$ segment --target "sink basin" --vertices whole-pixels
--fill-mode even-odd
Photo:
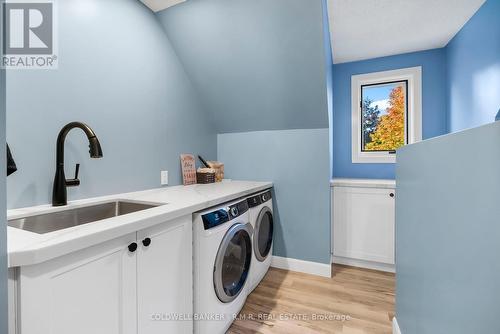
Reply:
[[[139,202],[127,201],[113,201],[84,207],[72,208],[67,210],[31,216],[23,218],[15,219],[7,221],[9,226],[40,234],[48,233],[105,219],[128,214],[135,212],[149,209],[163,204],[147,204]]]

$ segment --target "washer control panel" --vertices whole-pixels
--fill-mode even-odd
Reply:
[[[226,208],[222,208],[202,215],[202,220],[204,225],[204,229],[207,230],[215,227],[225,223],[245,213],[249,209],[247,201],[243,199],[243,201],[237,203]]]
[[[244,200],[242,201],[237,203],[229,207],[229,211],[231,219],[233,219],[241,215],[247,211],[249,210],[248,204],[246,200]]]
[[[222,224],[229,221],[230,219],[229,214],[226,209],[220,209],[215,211],[202,215],[203,225],[204,223],[204,229],[207,230],[211,228],[213,228]]]

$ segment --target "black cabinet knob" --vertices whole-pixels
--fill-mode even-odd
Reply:
[[[151,243],[151,239],[149,238],[145,238],[142,242],[142,244],[146,247],[148,247]]]
[[[390,193],[389,195],[391,198],[395,197],[395,194],[394,193]]]
[[[132,253],[136,251],[138,246],[137,247],[137,243],[133,242],[134,243],[131,243],[128,247],[129,252],[133,252]]]

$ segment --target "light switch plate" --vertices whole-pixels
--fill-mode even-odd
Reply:
[[[168,171],[161,171],[161,185],[168,185]]]

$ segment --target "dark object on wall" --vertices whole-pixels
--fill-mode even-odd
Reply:
[[[497,114],[496,113],[495,121],[500,121],[500,108]]]
[[[8,176],[17,171],[17,167],[13,158],[9,147],[7,143],[7,176]]]

